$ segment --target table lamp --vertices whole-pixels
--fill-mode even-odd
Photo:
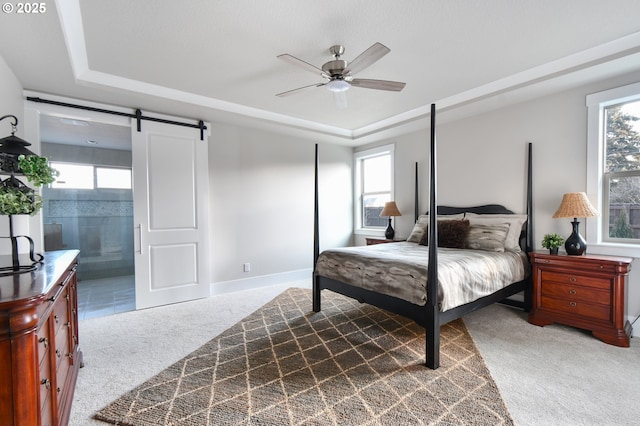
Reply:
[[[385,237],[390,240],[394,238],[395,232],[391,224],[392,218],[394,216],[401,216],[395,201],[389,201],[391,202],[386,202],[384,207],[380,214],[381,217],[388,216],[388,225],[385,231]]]
[[[579,222],[577,220],[578,217],[594,217],[598,215],[598,211],[592,206],[589,200],[584,192],[578,192],[576,193],[568,193],[564,194],[561,204],[553,216],[553,218],[571,218],[575,219],[571,223],[573,228],[572,233],[566,240],[565,247],[567,254],[572,255],[581,255],[585,253],[587,246],[586,242],[579,232]]]

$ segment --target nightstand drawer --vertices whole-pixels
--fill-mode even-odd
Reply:
[[[611,279],[604,277],[580,275],[578,274],[562,272],[557,272],[549,270],[541,270],[542,281],[546,282],[550,281],[560,283],[585,286],[606,290],[610,290],[611,286]]]
[[[541,309],[551,310],[564,315],[577,315],[592,319],[604,321],[611,321],[611,311],[609,305],[600,305],[572,299],[561,299],[542,295],[541,298]]]
[[[542,296],[547,296],[564,299],[577,300],[606,305],[608,307],[611,302],[611,292],[607,290],[602,290],[586,287],[565,284],[561,284],[554,282],[548,282],[544,281],[541,287]]]

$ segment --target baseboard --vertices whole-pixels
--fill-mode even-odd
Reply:
[[[211,295],[215,295],[238,291],[251,289],[287,283],[296,283],[296,286],[311,286],[312,268],[292,271],[282,273],[258,276],[242,279],[219,282],[211,284]]]

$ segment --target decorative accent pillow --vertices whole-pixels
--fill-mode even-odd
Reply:
[[[506,224],[475,224],[471,223],[467,237],[465,246],[470,249],[484,250],[488,251],[501,252],[505,252],[505,243],[509,231],[510,225]]]
[[[509,214],[488,214],[482,215],[471,213],[466,213],[464,218],[469,220],[472,227],[475,225],[508,225],[509,229],[504,242],[504,248],[510,251],[519,252],[521,251],[520,242],[520,237],[524,223],[527,221],[527,215]]]
[[[420,243],[423,236],[426,232],[429,222],[429,214],[425,215],[420,215],[414,227],[406,241],[409,242]],[[460,220],[464,218],[464,214],[456,214],[452,215],[444,215],[438,216],[438,221],[447,220]]]
[[[470,225],[468,220],[438,220],[438,246],[448,248],[464,248],[468,233],[470,229]],[[420,240],[419,244],[424,245],[428,245],[428,232],[424,232]]]

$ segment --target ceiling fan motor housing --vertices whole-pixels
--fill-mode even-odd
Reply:
[[[326,63],[322,66],[322,70],[329,75],[333,77],[336,76],[342,76],[342,74],[347,65],[347,61],[343,60],[336,59]]]

